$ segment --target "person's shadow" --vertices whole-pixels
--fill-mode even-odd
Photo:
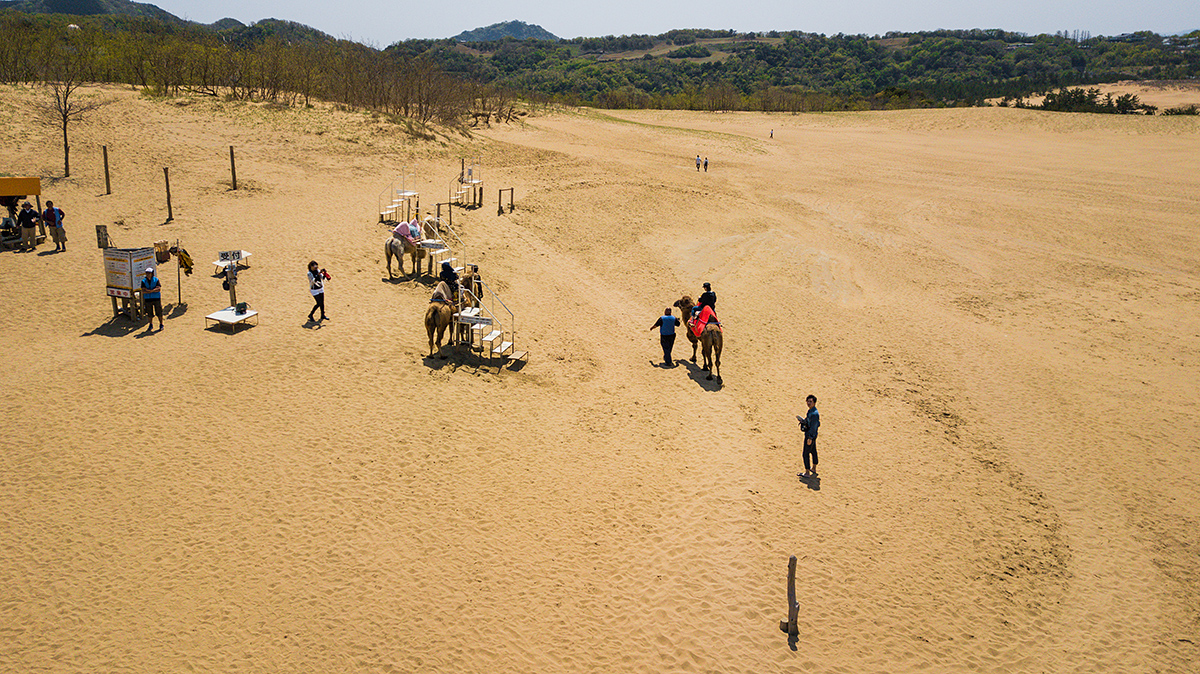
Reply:
[[[811,490],[816,491],[820,491],[820,479],[819,475],[815,474],[807,476],[803,474],[798,475],[799,480],[807,486]]]

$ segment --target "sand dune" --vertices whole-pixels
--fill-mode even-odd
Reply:
[[[8,411],[0,452],[1,557],[0,668],[6,671],[282,671],[1129,672],[1196,671],[1200,588],[1199,468],[1200,330],[1200,123],[1194,118],[1125,118],[979,109],[824,115],[561,111],[535,114],[520,124],[418,142],[368,114],[194,100],[152,101],[115,87],[93,90],[115,101],[73,132],[73,177],[63,180],[56,134],[26,118],[34,90],[3,88],[5,172],[44,176],[44,194],[68,212],[69,252],[59,255],[0,253]],[[465,356],[428,360],[422,318],[431,282],[386,280],[375,195],[405,168],[420,176],[423,206],[442,200],[462,156],[482,157],[487,206],[453,215],[471,258],[514,311],[529,363],[512,370]],[[162,265],[169,331],[111,321],[93,225],[104,224],[122,247],[178,238],[200,264],[177,297],[174,262]],[[663,370],[652,325],[662,307],[712,281],[727,332],[720,387],[689,363]],[[262,313],[261,325],[231,335],[202,326],[227,298],[206,262],[234,246],[254,252],[238,293]],[[793,418],[811,391],[822,409],[820,482],[799,483],[800,438]],[[793,650],[780,630],[788,555],[799,556],[802,639]],[[329,269],[328,324],[309,330],[304,264],[313,257]],[[517,211],[497,217],[494,190],[515,187]],[[99,147],[113,160],[113,195],[104,196]],[[162,167],[171,167],[174,221],[166,222]],[[228,190],[228,145],[237,147],[239,191]],[[696,153],[711,159],[708,173],[694,170]]]

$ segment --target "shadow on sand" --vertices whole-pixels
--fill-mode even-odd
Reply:
[[[820,484],[821,480],[819,475],[815,474],[807,476],[800,474],[798,476],[799,480],[807,486],[811,490],[816,491],[820,491],[821,487]]]
[[[723,383],[719,378],[714,377],[709,381],[710,372],[702,369],[699,365],[688,360],[679,360],[675,363],[682,364],[688,371],[688,376],[702,388],[709,391],[716,391],[722,389]]]

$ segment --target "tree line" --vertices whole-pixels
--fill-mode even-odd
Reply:
[[[271,20],[223,28],[170,24],[143,17],[35,15],[0,9],[0,82],[94,81],[124,83],[163,95],[191,93],[302,106],[318,99],[422,122],[457,125],[512,118],[518,96],[528,101],[619,108],[657,108],[796,112],[978,105],[990,97],[1016,100],[1034,94],[1131,78],[1180,79],[1200,77],[1200,31],[1187,36],[1165,37],[1146,32],[1110,38],[1067,33],[1032,36],[999,30],[982,30],[828,36],[801,32],[736,33],[731,30],[675,30],[663,34],[557,40],[508,39],[464,45],[452,39],[403,41],[382,49],[331,37],[300,24]],[[613,59],[601,53],[643,51],[639,58]],[[658,57],[648,51],[664,44],[675,48]]]
[[[448,74],[436,60],[416,54],[378,50],[352,41],[336,39],[295,23],[270,20],[226,31],[195,25],[175,25],[144,17],[32,15],[0,10],[0,83],[84,81],[128,84],[162,96],[188,93],[307,106],[315,99],[401,116],[422,123],[461,124],[484,113],[511,114],[511,95],[492,84]]]

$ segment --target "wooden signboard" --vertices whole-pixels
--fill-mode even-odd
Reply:
[[[147,267],[153,267],[155,260],[153,248],[126,249],[108,248],[104,253],[107,292],[109,296],[130,298],[139,286],[141,277]]]
[[[96,232],[98,248],[103,249],[111,248],[111,240],[108,235],[106,225],[96,225]]]

